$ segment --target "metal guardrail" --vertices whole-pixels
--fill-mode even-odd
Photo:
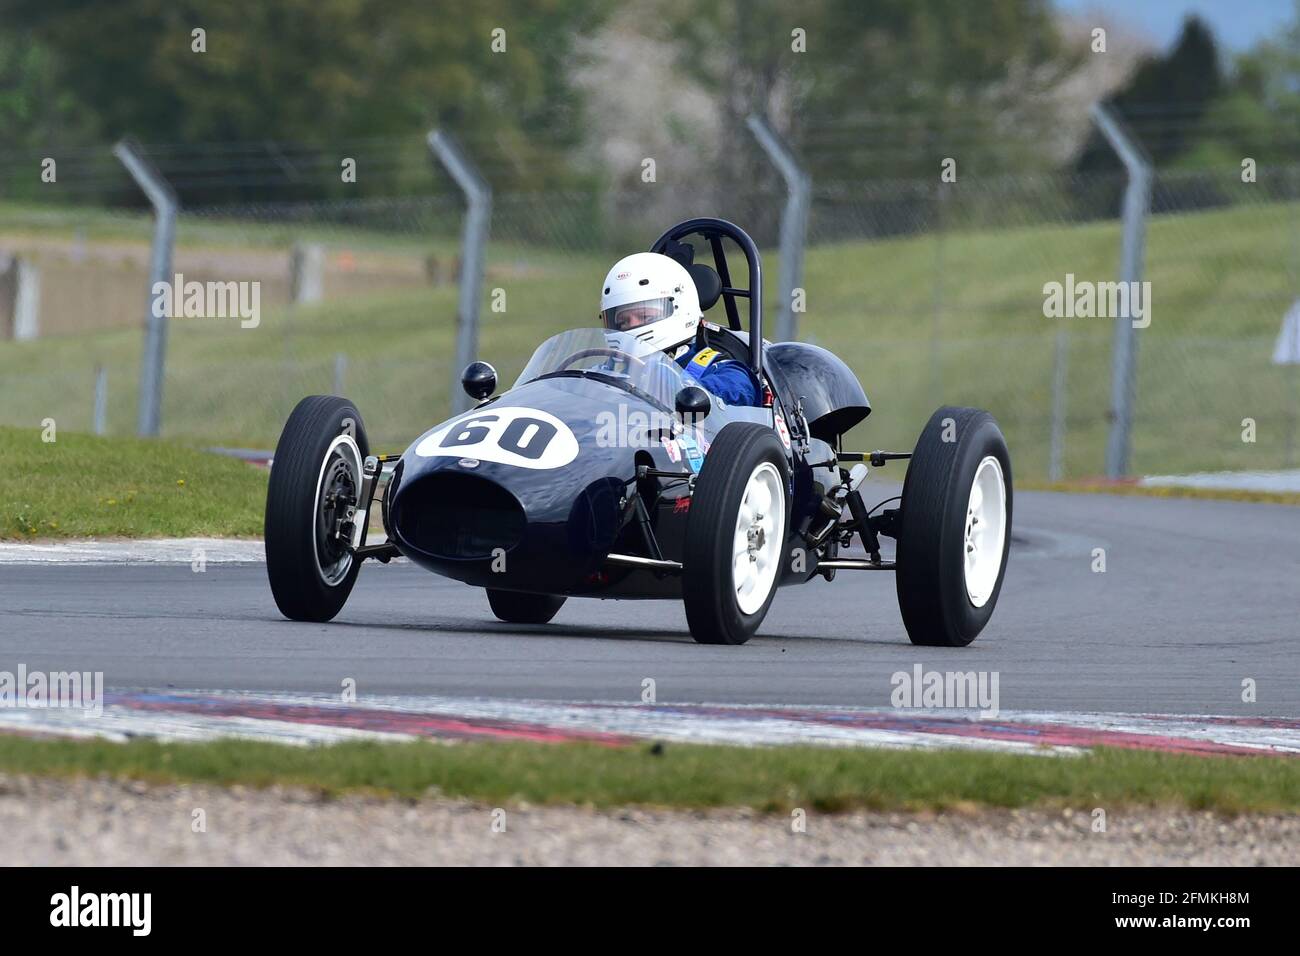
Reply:
[[[747,125],[786,183],[787,197],[780,224],[779,310],[775,328],[776,339],[786,341],[795,340],[798,332],[794,307],[795,291],[802,288],[804,256],[811,203],[812,184],[810,176],[800,164],[793,150],[773,129],[767,119],[757,114],[751,114],[747,119]]]
[[[427,136],[429,148],[455,181],[464,194],[468,205],[463,231],[456,332],[456,371],[462,370],[477,359],[479,314],[488,238],[490,230],[492,206],[492,189],[454,138],[444,131],[435,128]],[[456,413],[471,408],[471,399],[463,392],[457,374],[451,382],[451,404]]]
[[[1119,279],[1132,290],[1143,277],[1146,220],[1150,210],[1152,170],[1151,162],[1141,144],[1113,110],[1102,104],[1095,104],[1091,112],[1096,123],[1125,166],[1128,178],[1123,205],[1123,228]],[[1114,479],[1126,476],[1129,472],[1138,342],[1131,314],[1132,294],[1122,299],[1129,307],[1115,317],[1110,407],[1111,426],[1107,443],[1105,465],[1107,477]]]
[[[114,146],[113,153],[122,163],[149,200],[155,211],[155,224],[152,242],[149,277],[148,308],[145,321],[145,337],[139,387],[138,434],[147,438],[159,435],[161,428],[168,318],[157,306],[154,290],[159,283],[172,283],[171,268],[175,239],[176,221],[179,205],[175,192],[145,154],[140,144],[125,138]]]

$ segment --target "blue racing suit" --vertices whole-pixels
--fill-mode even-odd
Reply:
[[[745,363],[727,358],[721,353],[711,348],[693,348],[676,361],[688,375],[698,380],[701,386],[728,404],[746,406],[756,406],[760,405],[758,384]]]

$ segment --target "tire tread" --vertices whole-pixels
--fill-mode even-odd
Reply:
[[[333,588],[321,580],[315,566],[314,515],[316,483],[325,447],[340,433],[335,425],[341,414],[356,421],[355,437],[363,458],[370,453],[362,419],[352,403],[340,397],[319,395],[304,397],[292,411],[278,442],[272,463],[264,523],[264,536],[268,577],[277,606],[288,619],[323,623],[335,617],[349,596],[361,563],[355,560],[346,578]],[[310,496],[311,502],[304,508],[304,496]]]
[[[896,589],[900,611],[910,639],[916,645],[958,647],[968,645],[979,633],[996,603],[1001,581],[984,607],[965,614],[954,614],[950,602],[957,602],[953,582],[944,578],[945,561],[955,548],[960,549],[965,542],[953,539],[966,515],[954,515],[954,508],[965,508],[960,489],[953,489],[953,476],[978,433],[988,425],[993,429],[992,449],[1002,460],[1006,485],[1007,540],[1002,560],[1004,569],[1010,544],[1012,494],[1010,464],[1004,440],[991,413],[975,408],[944,406],[935,411],[919,437],[905,477],[902,498],[902,519],[897,548]],[[942,440],[943,420],[952,418],[958,439],[949,443]],[[961,601],[967,601],[962,584]]]

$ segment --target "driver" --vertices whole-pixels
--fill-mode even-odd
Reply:
[[[705,388],[728,404],[754,406],[759,405],[759,390],[753,375],[744,363],[730,359],[694,338],[703,318],[694,281],[682,265],[668,256],[656,253],[637,253],[619,260],[605,278],[600,306],[602,323],[606,328],[634,335],[638,344],[636,357],[641,358],[659,351],[664,352]]]

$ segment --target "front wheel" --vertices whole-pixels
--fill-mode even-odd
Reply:
[[[756,631],[768,611],[780,579],[788,515],[789,468],[780,441],[771,429],[753,422],[727,424],[713,442],[695,484],[685,535],[682,576],[684,607],[692,635],[698,643],[738,645],[746,642]]]
[[[943,407],[934,413],[919,437],[904,480],[896,560],[896,587],[900,610],[911,642],[927,646],[964,646],[970,644],[987,624],[1000,593],[1009,550],[1012,513],[1012,482],[1010,461],[1005,439],[990,413],[975,408]]]
[[[309,396],[298,403],[287,422],[275,451],[268,488],[264,530],[267,570],[273,597],[283,616],[298,621],[324,622],[335,618],[351,593],[361,562],[351,553],[348,532],[363,484],[363,463],[370,449],[359,411],[347,400],[330,396]]]
[[[488,588],[487,593],[490,607],[497,618],[505,623],[528,624],[545,624],[551,620],[566,601],[566,597],[562,595],[535,594],[500,590]]]

